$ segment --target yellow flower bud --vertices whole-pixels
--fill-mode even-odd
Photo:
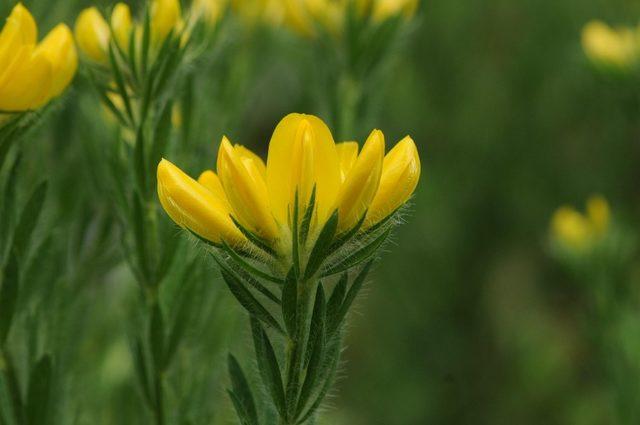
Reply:
[[[128,48],[133,26],[131,12],[129,6],[124,3],[117,3],[112,11],[111,20],[111,26],[115,40],[122,49],[126,51]]]
[[[44,101],[46,101],[59,95],[69,84],[73,78],[76,72],[78,64],[78,58],[71,31],[65,24],[59,24],[48,34],[38,46],[36,52],[42,52],[52,65],[52,82],[49,94]]]
[[[584,250],[589,244],[591,240],[591,229],[588,221],[584,216],[574,209],[567,206],[562,206],[554,214],[552,220],[552,232],[557,241],[567,248],[575,250]]]
[[[411,18],[415,15],[418,5],[418,0],[373,0],[373,3],[371,13],[372,19],[376,22],[381,22],[397,16],[402,16],[407,19]]]
[[[154,0],[152,4],[151,13],[151,27],[153,40],[158,43],[162,42],[170,32],[179,26],[181,22],[181,9],[179,0]]]
[[[378,189],[383,165],[385,148],[383,132],[375,129],[368,138],[354,165],[350,168],[342,185],[338,199],[339,221],[338,231],[340,232],[351,229],[362,217],[369,207]]]
[[[340,171],[337,151],[330,131],[324,122],[315,116],[300,114],[289,114],[277,126],[270,141],[267,164],[267,183],[273,215],[280,225],[286,225],[293,211],[295,195],[297,190],[301,215],[308,203],[314,186],[316,187],[316,212],[319,227],[325,222],[333,210],[340,185]]]
[[[266,184],[258,162],[251,157],[243,155],[243,150],[234,148],[225,136],[220,145],[218,157],[217,171],[234,214],[241,224],[265,238],[271,240],[277,239],[278,233],[278,228],[269,208],[269,199]]]
[[[192,7],[192,10],[195,15],[202,18],[207,24],[212,26],[218,23],[218,22],[223,15],[228,5],[228,0],[194,0]]]
[[[345,142],[336,144],[337,153],[339,158],[341,182],[344,182],[348,173],[356,162],[358,155],[358,151],[359,147],[357,142]]]
[[[219,199],[224,202],[228,205],[228,210],[231,211],[231,208],[229,204],[221,182],[219,178],[216,173],[211,170],[207,170],[202,172],[197,181],[206,188],[210,191]]]
[[[79,48],[84,55],[93,60],[100,63],[106,63],[108,59],[108,45],[110,38],[110,27],[96,7],[91,7],[82,11],[78,17],[75,24],[75,37]]]
[[[190,177],[169,161],[163,159],[159,164],[157,169],[158,189],[158,196],[163,207],[169,216],[179,225],[192,231],[202,237],[215,243],[219,243],[224,240],[228,243],[236,245],[244,242],[244,237],[235,226],[229,216],[230,212],[226,207],[225,203],[206,188]]]
[[[598,65],[611,66],[622,68],[627,68],[633,65],[638,59],[640,52],[640,44],[635,32],[628,28],[612,29],[604,23],[600,21],[592,21],[584,26],[582,33],[582,45],[586,55],[592,62]]]
[[[421,169],[420,161],[417,149],[413,140],[408,135],[394,146],[384,159],[379,188],[369,208],[366,221],[363,227],[368,228],[388,216],[395,211],[407,201],[413,193],[419,180]]]
[[[610,210],[608,202],[603,197],[595,194],[588,199],[586,208],[587,216],[592,225],[596,235],[603,235],[608,229],[610,221]]]

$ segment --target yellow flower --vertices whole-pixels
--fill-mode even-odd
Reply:
[[[217,24],[223,15],[228,5],[229,0],[194,0],[192,7],[192,12],[195,16],[203,18],[206,24],[213,25]]]
[[[109,44],[112,37],[124,51],[128,51],[130,37],[136,37],[136,44],[141,43],[142,31],[141,23],[134,23],[129,6],[123,3],[117,3],[110,16],[111,28],[97,8],[91,7],[83,10],[78,16],[75,26],[75,36],[81,52],[90,59],[101,64],[107,64],[109,57]],[[151,4],[150,17],[151,39],[154,46],[159,46],[173,29],[180,30],[184,27],[181,17],[181,10],[179,0],[154,0]]]
[[[561,206],[554,214],[551,221],[551,230],[552,236],[559,244],[565,248],[575,252],[583,252],[591,248],[605,235],[608,230],[610,222],[610,213],[609,206],[606,200],[600,196],[591,196],[587,202],[586,214],[581,213],[569,206]]]
[[[627,68],[633,65],[637,62],[640,52],[640,46],[638,35],[630,28],[622,28],[614,29],[600,21],[591,21],[584,26],[582,33],[582,45],[586,55],[592,62],[598,65],[611,66],[619,68]]]
[[[368,210],[367,227],[373,225],[395,211],[408,200],[416,187],[420,172],[420,165],[416,147],[410,138],[405,138],[384,157],[384,136],[380,130],[372,131],[358,156],[358,147],[355,141],[336,145],[326,124],[315,116],[300,114],[289,114],[278,124],[270,140],[266,165],[256,154],[239,145],[234,145],[225,137],[221,142],[217,163],[217,174],[211,170],[204,171],[196,182],[164,159],[158,167],[158,190],[162,204],[170,217],[180,225],[188,228],[204,238],[216,242],[242,243],[243,239],[229,230],[233,227],[229,214],[243,227],[260,237],[279,252],[286,252],[291,249],[292,226],[298,225],[314,199],[309,232],[310,239],[315,237],[333,213],[338,212],[338,234],[354,227]],[[296,198],[298,202],[298,223],[293,223]],[[167,169],[171,169],[171,180],[167,176]],[[177,196],[175,186],[181,189]],[[167,181],[173,182],[169,189]]]
[[[80,50],[89,58],[100,63],[106,63],[108,59],[107,51],[110,38],[109,24],[105,21],[98,9],[93,6],[82,11],[77,18],[75,25],[75,36]]]
[[[124,3],[117,3],[112,11],[111,20],[111,27],[113,31],[115,39],[118,44],[123,50],[127,50],[132,32],[133,26],[131,12],[129,6]]]
[[[402,16],[408,19],[412,18],[415,14],[418,7],[419,1],[417,0],[369,0],[371,3],[371,17],[376,22],[381,22],[397,16]]]
[[[153,38],[157,43],[162,42],[172,30],[182,25],[181,16],[181,8],[179,0],[154,0],[151,7],[151,27]]]
[[[29,11],[19,2],[13,9],[0,34],[0,110],[9,111],[24,111],[38,108],[62,93],[72,80],[77,68],[77,55],[70,30],[63,24],[56,26],[44,39],[41,43],[37,45],[37,26]]]
[[[229,217],[230,212],[225,202],[204,186],[191,178],[170,162],[164,159],[159,163],[157,172],[158,186],[158,193],[161,204],[167,213],[178,225],[189,229],[204,238],[219,244],[223,239],[228,242],[236,244],[242,242],[244,238]]]
[[[408,136],[403,139],[385,156],[378,190],[368,210],[365,228],[370,227],[391,214],[408,201],[417,186],[421,171],[421,164],[416,146],[413,140]]]

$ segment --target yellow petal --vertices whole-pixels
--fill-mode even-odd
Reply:
[[[198,182],[214,194],[220,200],[228,205],[228,210],[231,211],[231,208],[229,204],[221,182],[219,178],[216,173],[211,170],[207,170],[202,172],[198,179]]]
[[[602,235],[607,231],[610,220],[610,210],[608,202],[603,197],[598,195],[594,195],[589,198],[587,202],[587,207],[586,209],[587,215],[596,235]]]
[[[266,181],[266,166],[263,160],[257,155],[250,150],[241,145],[237,144],[234,147],[236,153],[242,157],[242,158],[246,158],[252,160],[262,176]]]
[[[110,33],[109,26],[96,7],[91,7],[82,11],[78,17],[75,24],[75,33],[76,41],[80,50],[89,58],[97,62],[106,63],[108,58],[107,53],[108,45],[110,37]]]
[[[290,114],[281,121],[276,128],[270,141],[267,165],[267,184],[273,215],[281,225],[287,225],[296,190],[298,190],[300,202],[306,204],[314,183],[316,187],[316,201],[318,222],[321,226],[333,211],[340,184],[340,171],[337,151],[331,133],[326,125],[318,118],[312,115]]]
[[[18,53],[21,47],[26,46],[34,46],[37,39],[37,29],[36,24],[32,16],[26,8],[19,2],[13,9],[0,33],[0,86],[5,78],[5,75],[10,72],[18,58]]]
[[[129,6],[124,3],[117,3],[112,11],[111,20],[111,25],[115,39],[119,46],[126,51],[128,49],[131,32],[133,27],[131,13]]]
[[[215,25],[220,19],[224,13],[228,5],[228,0],[194,0],[192,7],[193,12],[199,17],[202,17],[207,24],[211,25]]]
[[[359,147],[357,142],[344,142],[336,144],[336,147],[340,164],[340,169],[341,181],[344,182],[348,173],[351,169],[357,160]]]
[[[34,52],[33,46],[23,46],[17,54],[18,58],[11,71],[11,74],[4,76],[5,80],[0,87],[0,110],[19,111],[27,110],[37,108],[43,103],[50,92],[52,80],[52,67],[50,62],[42,52]]]
[[[218,244],[223,240],[231,244],[238,244],[244,242],[244,237],[235,226],[229,217],[229,213],[224,204],[212,193],[203,186],[194,180],[169,161],[163,159],[159,164],[157,169],[158,193],[161,204],[167,213],[179,226],[187,228],[202,237]]]
[[[49,60],[52,66],[53,78],[50,92],[47,100],[57,96],[67,87],[73,78],[77,69],[78,63],[78,58],[71,31],[65,24],[59,24],[51,31],[37,47],[37,51],[41,51]]]
[[[241,156],[225,136],[220,145],[218,156],[218,173],[226,194],[235,216],[242,224],[258,234],[270,240],[276,239],[278,235],[278,229],[270,210],[268,194],[264,179],[255,160],[251,157]]]
[[[152,4],[151,13],[151,27],[153,39],[156,43],[161,43],[166,37],[181,21],[181,9],[179,0],[154,0]]]
[[[339,221],[338,231],[340,232],[351,229],[361,219],[373,200],[379,186],[383,164],[385,148],[383,132],[375,129],[368,138],[357,160],[347,175],[346,179],[342,186],[338,199]]]
[[[379,188],[369,208],[364,228],[369,227],[383,219],[407,202],[414,191],[419,180],[421,169],[420,161],[417,149],[412,139],[408,136],[402,140],[385,156]]]

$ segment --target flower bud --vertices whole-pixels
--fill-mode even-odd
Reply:
[[[282,225],[286,225],[292,215],[296,193],[298,197],[300,217],[304,212],[314,187],[316,188],[316,214],[319,227],[325,222],[333,210],[340,185],[340,171],[337,152],[333,138],[327,126],[318,117],[302,114],[290,114],[281,121],[276,128],[270,141],[267,165],[267,185],[274,218]]]
[[[405,203],[413,193],[419,180],[421,169],[420,161],[417,149],[413,140],[408,135],[395,145],[384,158],[382,173],[378,190],[369,208],[365,225],[366,229],[390,215]]]
[[[574,250],[583,250],[588,247],[591,240],[591,229],[588,221],[584,216],[574,209],[567,206],[562,206],[554,214],[552,218],[551,229],[553,237],[562,245],[567,248]]]
[[[192,231],[202,237],[215,243],[219,243],[223,240],[231,244],[238,244],[244,242],[244,237],[235,226],[229,216],[230,212],[222,201],[202,185],[190,177],[169,161],[162,159],[158,166],[157,173],[159,199],[165,211],[177,224]]]
[[[351,229],[362,217],[367,210],[378,190],[383,165],[385,148],[383,132],[375,129],[368,138],[354,165],[350,168],[342,185],[338,199],[339,222],[338,231],[340,232]]]
[[[582,45],[586,55],[595,65],[613,67],[620,69],[626,69],[634,65],[637,60],[640,53],[640,43],[634,31],[629,28],[612,29],[604,23],[600,21],[592,21],[584,26],[582,33]]]
[[[161,43],[173,29],[179,25],[181,21],[181,9],[179,0],[154,0],[152,4],[151,13],[151,28],[153,40],[158,43]]]
[[[372,0],[373,2],[371,13],[372,19],[376,22],[381,22],[394,17],[399,16],[409,19],[415,15],[418,5],[418,0]]]
[[[586,210],[588,218],[592,225],[595,234],[600,236],[607,232],[610,222],[610,210],[608,202],[603,197],[598,195],[593,195],[587,201]]]
[[[57,97],[69,84],[73,78],[76,72],[78,64],[78,58],[71,31],[65,24],[59,24],[48,34],[38,46],[36,52],[42,52],[52,65],[52,80],[49,93],[43,101],[45,102],[52,98]]]
[[[82,11],[78,17],[75,24],[75,35],[76,41],[81,52],[94,61],[101,63],[106,63],[108,59],[107,51],[110,38],[110,31],[109,26],[96,7],[91,7]]]
[[[219,177],[235,216],[242,224],[263,237],[270,240],[276,239],[278,235],[278,229],[269,207],[269,199],[266,184],[258,162],[251,156],[242,155],[245,151],[241,148],[234,148],[225,136],[220,145],[217,169]]]
[[[211,170],[207,170],[201,173],[197,181],[203,186],[211,192],[219,199],[229,205],[228,202],[224,189],[220,180],[216,173]],[[228,205],[228,210],[231,211],[231,207]]]
[[[336,144],[336,148],[338,155],[340,166],[340,172],[341,182],[344,182],[348,173],[356,162],[358,155],[358,151],[359,147],[357,142],[345,142]]]
[[[124,3],[117,3],[113,9],[111,16],[111,27],[113,31],[113,36],[120,47],[124,50],[128,50],[129,42],[133,27],[131,13],[129,6]]]

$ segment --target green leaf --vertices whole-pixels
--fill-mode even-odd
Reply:
[[[3,374],[0,374],[0,424],[5,425],[16,425],[16,420],[14,419],[16,415],[9,395],[10,393],[9,384]]]
[[[242,269],[233,270],[225,264],[223,260],[217,257],[217,253],[212,253],[220,267],[224,267],[226,271],[232,274],[242,282],[248,284],[268,298],[270,300],[279,305],[281,305],[281,300],[272,292],[267,288],[259,281],[251,275]]]
[[[247,380],[237,360],[233,355],[228,354],[228,368],[231,380],[232,389],[229,393],[237,413],[243,425],[258,425],[258,418],[253,396]]]
[[[141,52],[141,61],[142,75],[144,79],[150,79],[147,73],[148,66],[150,45],[151,33],[151,29],[149,7],[146,7],[145,9],[143,25],[142,43]]]
[[[145,219],[143,206],[140,197],[135,195],[132,198],[131,223],[133,230],[133,234],[135,246],[135,253],[138,266],[142,273],[143,284],[149,284],[148,280],[151,274],[147,247]]]
[[[273,316],[266,309],[233,274],[229,273],[224,267],[221,267],[221,273],[227,285],[234,296],[238,301],[247,311],[250,315],[262,321],[269,326],[275,328],[279,333],[284,333],[283,329]]]
[[[305,244],[307,240],[311,222],[315,210],[316,192],[316,185],[314,184],[310,198],[309,202],[302,220],[300,228],[300,238],[301,244]]]
[[[183,294],[170,331],[165,352],[165,359],[163,363],[167,366],[170,364],[175,354],[184,334],[184,332],[189,322],[189,315],[192,306],[191,297],[187,294]]]
[[[133,155],[133,166],[136,178],[136,180],[139,192],[146,200],[149,194],[148,187],[147,163],[145,159],[146,154],[144,130],[144,126],[140,125],[136,132],[136,136]]]
[[[348,272],[343,273],[335,287],[328,302],[327,309],[327,329],[333,329],[336,327],[339,320],[338,316],[345,297],[348,281]]]
[[[114,77],[115,82],[119,93],[123,101],[127,115],[132,125],[135,123],[135,119],[131,105],[131,103],[125,82],[121,71],[120,66],[115,56],[113,45],[116,42],[110,42],[108,48],[109,58]]]
[[[165,338],[164,321],[162,312],[159,303],[154,303],[151,313],[151,316],[149,332],[150,344],[151,352],[155,368],[160,371],[164,371],[166,366],[164,352]]]
[[[13,249],[21,260],[25,257],[30,246],[32,235],[42,211],[47,192],[47,182],[41,182],[36,188],[27,202],[21,213],[14,235]]]
[[[244,269],[249,273],[256,276],[269,281],[276,283],[283,283],[282,279],[272,276],[256,268],[240,257],[240,256],[233,248],[229,246],[226,242],[222,241],[222,248],[231,258],[237,265]]]
[[[149,169],[152,170],[156,168],[162,157],[166,152],[170,138],[172,126],[172,121],[171,117],[173,106],[173,102],[169,100],[164,105],[155,126],[154,135],[151,147],[151,153],[149,156]]]
[[[284,389],[280,370],[276,356],[272,345],[266,333],[258,321],[252,318],[251,325],[258,368],[263,381],[263,383],[279,413],[283,418],[285,415],[285,402]]]
[[[348,231],[338,236],[336,241],[332,245],[330,249],[331,253],[336,251],[343,246],[350,240],[354,237],[361,228],[366,218],[367,212],[365,212],[355,226]]]
[[[316,385],[324,355],[325,347],[326,306],[326,301],[323,287],[320,282],[317,289],[314,309],[311,322],[310,336],[305,356],[306,376],[299,397],[296,410],[296,417],[300,415],[313,391]]]
[[[365,265],[360,272],[349,289],[341,306],[336,316],[335,322],[332,322],[332,327],[329,332],[333,333],[337,331],[344,320],[348,311],[360,290],[361,289],[374,261],[372,260],[365,264]]]
[[[391,229],[387,229],[387,230],[367,245],[347,257],[338,263],[330,267],[323,271],[322,276],[328,276],[345,271],[360,264],[365,261],[369,260],[374,255],[390,234]]]
[[[153,399],[151,389],[149,382],[149,371],[147,367],[146,354],[145,356],[144,346],[141,340],[137,338],[132,344],[132,351],[134,363],[134,367],[144,398],[148,405],[153,405]]]
[[[260,249],[277,258],[277,253],[269,246],[267,242],[254,233],[247,229],[240,223],[236,219],[233,215],[229,215],[231,219],[240,232],[253,244]]]
[[[338,222],[338,212],[336,210],[327,221],[320,233],[311,252],[305,271],[304,280],[307,280],[313,276],[318,270],[327,256],[330,252],[329,249],[337,228]]]
[[[298,302],[297,298],[298,294],[298,283],[293,268],[291,268],[285,280],[282,292],[282,313],[286,329],[288,333],[291,337],[295,337],[297,330],[297,306]]]
[[[292,255],[293,271],[296,278],[300,276],[300,271],[299,240],[299,209],[298,192],[296,189],[294,200],[293,218],[291,227],[292,229]]]
[[[27,403],[26,407],[27,421],[28,425],[46,425],[50,424],[50,419],[48,414],[51,391],[52,373],[52,363],[49,355],[44,355],[36,364],[31,371],[29,381],[27,396]]]
[[[2,278],[2,286],[0,289],[0,346],[4,346],[5,342],[13,320],[19,291],[19,282],[20,278],[18,265],[16,255],[10,255],[8,262],[4,268]]]

